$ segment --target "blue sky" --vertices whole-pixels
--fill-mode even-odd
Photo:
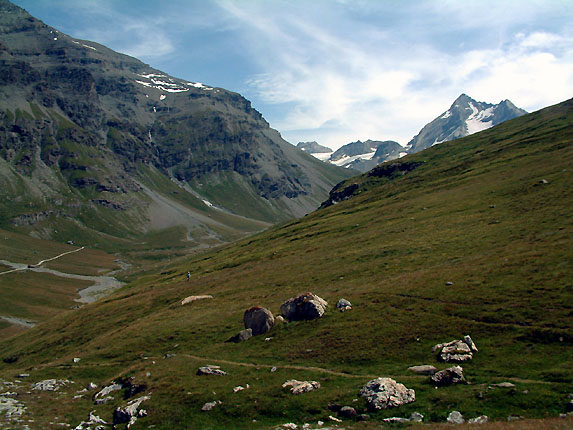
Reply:
[[[464,92],[477,100],[495,103],[508,98],[519,107],[532,111],[573,97],[573,0],[420,1],[408,0],[22,0],[12,1],[46,23],[76,38],[91,40],[136,57],[156,68],[177,77],[239,92],[290,142],[315,140],[334,149],[356,139],[395,140],[404,145],[427,123],[445,111],[457,96]]]

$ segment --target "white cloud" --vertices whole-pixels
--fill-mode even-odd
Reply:
[[[442,2],[438,8],[433,1],[404,12],[403,21],[425,19],[418,29],[413,23],[405,28],[394,28],[392,22],[384,22],[377,26],[367,20],[359,22],[340,16],[329,9],[308,9],[303,14],[298,8],[263,7],[263,3],[244,3],[220,2],[223,9],[239,21],[253,58],[257,59],[263,72],[250,78],[245,91],[250,98],[264,104],[284,105],[284,115],[267,119],[290,141],[315,140],[335,148],[356,139],[394,139],[405,145],[424,124],[443,113],[462,91],[479,100],[493,102],[508,98],[521,107],[532,110],[563,100],[573,94],[573,39],[545,30],[514,31],[521,24],[531,26],[534,21],[536,8],[516,2],[488,3],[484,6],[481,2]],[[454,23],[455,29],[439,27],[440,22]],[[338,28],[327,23],[336,18]],[[459,37],[455,44],[448,39]]]

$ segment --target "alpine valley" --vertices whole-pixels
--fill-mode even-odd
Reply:
[[[0,0],[0,227],[33,234],[37,237],[110,248],[124,241],[148,241],[144,235],[170,230],[169,241],[190,248],[201,248],[227,242],[245,234],[312,211],[325,199],[331,187],[352,173],[319,162],[286,142],[241,95],[226,90],[171,77],[131,57],[117,53],[97,43],[74,39],[42,23],[6,0]]]

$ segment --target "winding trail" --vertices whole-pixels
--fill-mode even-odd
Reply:
[[[81,251],[86,248],[84,246],[80,247],[80,248],[60,254],[54,257],[39,261],[39,262],[34,265],[28,265],[20,263],[12,263],[5,260],[0,260],[0,263],[9,266],[14,267],[13,269],[5,272],[0,272],[0,275],[2,275],[15,272],[37,267],[42,265],[43,263],[55,260],[69,254]]]

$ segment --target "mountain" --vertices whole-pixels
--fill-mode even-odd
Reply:
[[[322,161],[328,160],[333,151],[332,149],[325,146],[319,144],[315,141],[310,142],[299,142],[296,147],[308,153],[318,159]]]
[[[368,140],[364,142],[359,140],[345,145],[340,148],[331,155],[328,161],[338,166],[356,170],[362,172],[366,172],[380,163],[398,158],[402,155],[406,154],[404,149],[401,145],[394,141],[378,141]]]
[[[21,335],[0,342],[0,375],[11,395],[3,397],[26,407],[24,414],[4,426],[12,429],[21,422],[33,430],[62,422],[74,428],[92,413],[110,422],[116,408],[146,396],[141,408],[148,412],[133,427],[164,429],[185,428],[270,429],[292,421],[299,426],[336,416],[333,404],[349,406],[369,415],[368,429],[383,426],[385,418],[422,413],[428,425],[443,424],[454,407],[467,419],[487,413],[495,428],[506,428],[508,415],[523,417],[516,428],[569,428],[571,417],[545,423],[528,419],[546,419],[567,411],[572,385],[571,255],[573,232],[571,165],[573,158],[573,99],[506,122],[489,130],[394,160],[339,185],[337,203],[207,254],[189,256],[137,278],[113,295],[40,324]],[[285,300],[309,290],[329,302],[324,317],[312,321],[277,322],[270,332],[239,343],[224,342],[243,328],[244,310],[259,305],[277,314]],[[435,388],[427,376],[411,373],[408,366],[430,364],[441,370],[454,365],[438,361],[432,346],[470,335],[479,351],[461,366],[468,383]],[[365,399],[357,394],[366,383],[379,376],[392,378],[415,391],[415,402],[398,408],[368,411]],[[320,389],[294,396],[282,385],[291,379],[320,382]],[[34,390],[31,385],[49,379],[65,380],[57,392]],[[106,403],[94,404],[95,393],[119,380]],[[196,375],[200,366],[218,365],[227,375]],[[340,297],[352,302],[353,308],[340,313],[335,306]],[[180,304],[189,295],[204,296],[191,304]],[[345,429],[355,426],[354,420],[342,417]],[[83,391],[92,382],[99,388]],[[215,407],[202,413],[205,403]]]
[[[406,146],[409,153],[414,153],[443,142],[452,140],[478,132],[527,113],[525,110],[516,107],[508,99],[496,104],[491,104],[483,102],[478,102],[465,94],[461,94],[454,102],[449,109],[424,127]]]
[[[241,95],[224,89],[172,77],[133,58],[113,51],[97,43],[72,38],[41,22],[6,0],[0,0],[0,183],[0,228],[16,229],[55,240],[105,245],[116,239],[134,238],[159,230],[180,229],[178,238],[198,247],[224,242],[283,220],[303,215],[317,207],[333,185],[351,173],[322,163],[287,143]]]
[[[333,153],[332,149],[329,148],[325,146],[319,144],[315,141],[311,141],[313,142],[299,142],[296,147],[306,152],[311,154],[318,153]]]

